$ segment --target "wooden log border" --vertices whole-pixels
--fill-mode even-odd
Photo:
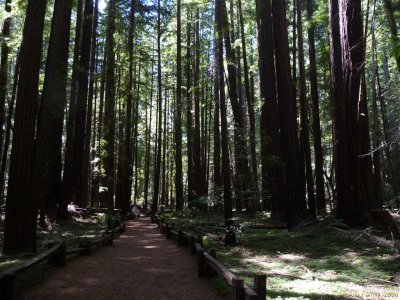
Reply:
[[[177,241],[179,246],[184,246],[189,245],[189,248],[192,254],[197,256],[198,266],[198,275],[202,277],[210,277],[217,274],[223,278],[232,288],[232,300],[262,300],[266,299],[266,283],[267,277],[263,274],[254,274],[253,278],[254,282],[253,288],[245,284],[244,279],[240,278],[235,275],[219,261],[216,259],[216,251],[212,248],[208,254],[203,247],[203,235],[193,235],[181,230],[174,229],[174,227],[160,221],[158,224],[160,229],[160,234],[165,234],[167,238]]]
[[[48,244],[48,249],[31,259],[8,269],[0,273],[0,299],[9,300],[14,299],[15,285],[17,278],[17,276],[30,270],[34,267],[46,261],[52,266],[61,267],[66,267],[67,259],[71,259],[73,256],[86,255],[90,255],[93,249],[97,249],[104,245],[112,245],[112,242],[116,235],[125,231],[125,224],[122,224],[112,230],[108,230],[103,233],[102,237],[94,241],[80,241],[78,248],[67,249],[65,242],[61,243],[57,243],[53,242]]]

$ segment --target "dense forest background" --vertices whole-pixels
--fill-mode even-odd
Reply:
[[[5,8],[0,14],[2,25],[0,80],[0,200],[6,207],[3,254],[36,250],[36,225],[38,214],[41,227],[57,218],[68,218],[67,205],[72,202],[80,207],[94,206],[129,211],[131,203],[141,204],[155,212],[161,204],[175,209],[222,210],[227,221],[241,211],[251,215],[263,211],[294,228],[328,214],[333,214],[350,226],[364,226],[372,222],[371,211],[383,207],[398,208],[400,200],[400,111],[399,92],[400,48],[397,24],[399,20],[400,2],[389,0],[289,0],[217,0],[213,1],[159,0],[53,0],[5,1],[0,1]]]

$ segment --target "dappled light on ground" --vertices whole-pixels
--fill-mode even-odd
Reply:
[[[114,246],[104,247],[90,256],[84,256],[68,263],[65,269],[55,271],[39,285],[19,295],[19,299],[34,300],[48,299],[55,300],[72,299],[76,300],[122,299],[132,300],[139,299],[195,299],[204,300],[221,299],[212,289],[205,279],[198,279],[196,259],[190,255],[187,249],[179,248],[172,241],[166,240],[165,236],[158,234],[157,226],[150,223],[148,218],[143,218],[127,223],[127,231],[114,241]]]
[[[399,273],[400,256],[390,250],[363,242],[356,241],[350,236],[344,236],[327,227],[317,228],[308,229],[289,235],[284,230],[270,230],[269,233],[253,230],[243,233],[241,246],[233,248],[221,248],[219,257],[238,275],[246,277],[249,273],[258,272],[267,274],[268,299],[329,299],[333,297],[338,297],[344,299],[400,299],[400,292],[399,283],[395,279],[395,275]],[[325,235],[319,235],[315,231],[325,231]],[[265,236],[274,238],[265,242]],[[248,275],[247,281],[251,284],[251,279]]]

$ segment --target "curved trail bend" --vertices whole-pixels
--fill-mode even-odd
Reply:
[[[137,300],[157,300],[161,299],[172,300],[192,300],[196,299],[203,300],[222,300],[205,279],[197,277],[197,263],[195,257],[190,255],[187,249],[178,247],[175,243],[167,239],[156,231],[156,225],[150,223],[148,218],[139,218],[138,220],[126,222],[127,230],[116,239],[112,247],[104,247],[89,256],[83,256],[68,263],[66,269],[60,269],[52,274],[42,284],[27,291],[17,298],[29,300],[61,300],[67,299],[82,300],[118,299]]]

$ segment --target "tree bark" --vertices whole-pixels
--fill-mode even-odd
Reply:
[[[232,208],[232,197],[231,184],[230,165],[228,135],[228,129],[226,108],[225,89],[223,54],[223,46],[224,26],[225,22],[223,20],[224,11],[225,1],[223,0],[216,0],[215,7],[215,14],[217,30],[218,50],[218,55],[217,64],[219,67],[219,99],[221,115],[221,137],[222,159],[222,173],[224,192],[224,212],[225,222],[226,222],[233,217]]]
[[[296,127],[296,115],[293,100],[293,91],[292,80],[290,72],[290,65],[286,16],[285,5],[285,1],[279,0],[272,0],[273,24],[276,65],[278,99],[280,122],[282,154],[285,165],[285,171],[286,187],[288,194],[288,198],[286,210],[287,212],[286,216],[289,228],[296,226],[304,217],[306,207],[304,196],[301,192],[304,188],[302,184],[298,160],[297,162],[298,152],[298,145]]]
[[[315,44],[315,27],[312,23],[308,30],[309,62],[310,60],[309,66],[310,80],[312,104],[312,123],[314,143],[315,167],[316,202],[317,213],[326,213],[326,204],[323,173],[323,153],[321,139],[320,115],[318,86],[317,67]],[[307,16],[309,21],[312,19],[314,10],[314,0],[307,0]]]
[[[116,100],[115,95],[116,88],[115,75],[114,37],[115,29],[116,7],[115,0],[110,0],[108,10],[107,31],[106,36],[107,58],[105,84],[106,82],[105,91],[105,111],[103,128],[105,144],[105,156],[103,157],[105,174],[104,185],[107,189],[105,196],[105,203],[110,212],[114,207],[114,190],[115,178],[114,174],[115,168],[115,103]]]
[[[74,132],[75,122],[77,89],[78,87],[78,75],[79,71],[82,33],[83,9],[83,0],[78,0],[77,7],[77,12],[74,44],[73,65],[71,81],[70,94],[68,109],[68,116],[66,133],[65,154],[62,187],[63,191],[62,199],[58,211],[58,216],[65,219],[68,215],[67,206],[69,199],[69,187],[72,176],[73,153],[74,145]]]
[[[86,120],[86,124],[84,144],[84,155],[81,187],[79,192],[83,207],[85,207],[90,204],[89,202],[91,194],[90,189],[91,180],[90,180],[92,168],[90,161],[91,153],[91,144],[93,124],[92,119],[93,115],[94,93],[94,88],[96,77],[96,68],[97,46],[97,38],[98,16],[98,5],[99,0],[95,0],[94,9],[92,29],[92,35],[90,61],[90,70],[89,77],[90,75],[88,97]]]
[[[18,85],[18,94],[16,100],[16,108],[14,124],[13,145],[11,154],[7,197],[5,226],[4,233],[3,254],[8,255],[15,254],[23,251],[36,252],[37,205],[32,194],[32,183],[34,172],[34,140],[38,101],[39,74],[42,51],[43,31],[47,0],[30,0],[27,5],[26,16],[23,32],[23,37],[21,49],[21,60],[20,75]]]
[[[338,217],[341,218],[350,225],[365,225],[370,221],[369,206],[372,201],[372,169],[370,157],[367,153],[370,149],[368,122],[368,115],[365,90],[364,67],[363,69],[365,51],[363,31],[363,26],[361,6],[361,0],[341,0],[340,3],[341,28],[342,32],[341,44],[343,61],[342,66],[345,88],[344,93],[346,106],[348,139],[347,152],[349,164],[348,170],[350,183],[348,187],[351,197],[347,198],[338,198]]]
[[[71,178],[66,177],[64,180],[67,186],[66,193],[67,191],[66,197],[67,201],[64,200],[64,205],[70,202],[73,202],[81,207],[86,207],[88,203],[84,203],[81,193],[84,156],[84,150],[86,131],[86,117],[88,109],[88,92],[90,63],[91,45],[93,14],[93,0],[85,0],[84,18],[82,32],[82,40],[80,56],[80,61],[78,73],[78,88],[77,93],[74,132],[73,158]]]
[[[218,199],[220,199],[222,188],[221,162],[221,146],[220,123],[220,110],[219,95],[220,97],[219,88],[219,64],[218,60],[219,54],[217,33],[215,33],[214,51],[216,63],[215,64],[213,82],[214,80],[214,120],[213,127],[214,149],[213,156],[214,176],[213,180],[214,186],[214,196]]]
[[[56,0],[54,6],[54,10],[49,45],[46,66],[44,85],[38,119],[35,166],[34,185],[34,194],[40,210],[42,228],[45,226],[44,217],[45,213],[54,219],[58,203],[62,207],[61,194],[62,150],[62,142],[64,113],[66,101],[68,66],[69,43],[70,35],[71,16],[72,4],[72,0]],[[60,207],[61,212],[66,208]]]
[[[175,192],[176,210],[178,211],[182,210],[183,206],[183,185],[182,162],[182,29],[181,10],[182,12],[181,0],[177,0],[177,73],[176,96],[175,128],[175,164],[176,168],[175,181]]]
[[[234,121],[235,158],[235,165],[238,183],[236,197],[236,211],[242,211],[242,202],[243,200],[246,208],[250,210],[249,200],[249,196],[243,197],[243,196],[248,190],[250,186],[251,175],[248,162],[247,151],[247,147],[245,138],[246,128],[243,117],[243,113],[239,103],[237,92],[237,71],[234,64],[235,60],[235,53],[232,49],[231,38],[228,30],[229,26],[225,1],[220,2],[222,11],[221,12],[222,31],[224,35],[224,39],[226,52],[226,56],[228,63],[228,91],[233,113]]]
[[[246,39],[244,27],[244,21],[242,7],[242,1],[238,0],[238,4],[240,27],[241,37],[242,51],[244,72],[245,92],[249,118],[249,122],[250,144],[251,160],[253,188],[254,190],[258,190],[257,185],[258,172],[257,167],[256,142],[256,127],[255,122],[254,99],[251,94],[249,68],[247,54],[246,43]]]
[[[157,76],[158,98],[158,135],[156,155],[156,162],[154,170],[154,182],[152,212],[157,212],[159,203],[159,193],[160,179],[162,147],[162,85],[162,77],[161,54],[161,4],[160,0],[158,0],[157,19]]]
[[[194,180],[194,171],[193,148],[193,124],[192,105],[193,107],[191,84],[191,72],[192,74],[191,65],[191,34],[192,28],[190,20],[191,18],[191,12],[188,8],[187,15],[187,41],[186,50],[187,48],[186,57],[186,87],[187,91],[186,96],[186,112],[187,134],[187,162],[188,166],[187,175],[187,182],[188,206],[191,207],[195,197]]]
[[[262,176],[262,209],[272,211],[272,217],[280,221],[285,220],[287,195],[284,186],[284,172],[282,158],[280,157],[281,149],[281,145],[279,131],[279,113],[277,99],[274,53],[273,43],[272,18],[271,4],[270,0],[257,0],[256,2],[258,33],[258,50],[259,54],[261,113],[260,120],[261,148]]]
[[[310,215],[314,218],[316,218],[316,206],[314,192],[314,182],[312,169],[311,150],[309,132],[309,121],[308,119],[309,111],[307,95],[306,72],[305,67],[305,60],[303,36],[302,11],[301,2],[300,0],[296,0],[297,12],[298,49],[299,70],[300,90],[299,96],[300,104],[300,144],[301,152],[303,155],[302,159],[305,163],[305,167],[307,190],[308,207]],[[304,173],[304,170],[300,171]]]

